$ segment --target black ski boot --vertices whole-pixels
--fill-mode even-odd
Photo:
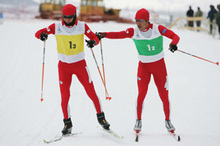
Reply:
[[[105,117],[104,112],[99,113],[101,114],[97,114],[97,118],[99,123],[105,130],[109,130],[110,124],[106,121]]]
[[[65,119],[63,120],[64,122],[64,127],[62,131],[62,133],[63,135],[70,134],[72,130],[72,122],[70,117],[69,119]]]

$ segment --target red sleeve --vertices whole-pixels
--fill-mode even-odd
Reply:
[[[55,23],[54,23],[49,26],[49,27],[38,30],[35,34],[35,37],[39,39],[40,39],[40,36],[42,32],[49,34],[47,35],[51,34],[55,34]]]
[[[172,41],[170,44],[174,44],[177,45],[180,39],[179,36],[169,29],[168,29],[165,27],[161,25],[158,26],[159,31],[161,34],[162,35],[167,37],[173,40]]]
[[[128,38],[132,38],[134,34],[134,29],[132,28],[128,28],[127,30],[118,32],[105,32],[106,34],[106,38],[113,39],[119,39]]]
[[[89,25],[85,24],[85,35],[91,40],[95,40],[96,42],[95,46],[96,45],[100,44],[99,43],[99,39],[98,38],[91,30],[88,26]]]

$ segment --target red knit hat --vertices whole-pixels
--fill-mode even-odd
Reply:
[[[142,8],[143,9],[138,10],[135,17],[136,21],[138,19],[141,19],[149,21],[149,13],[146,9]]]
[[[76,7],[75,6],[71,4],[68,4],[64,6],[63,9],[63,15],[70,16],[70,15],[74,15],[76,12]]]

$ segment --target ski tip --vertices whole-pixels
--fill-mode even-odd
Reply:
[[[179,135],[178,136],[177,142],[178,140],[178,143],[181,139]]]
[[[217,65],[219,65],[219,62],[216,62]]]
[[[44,139],[43,141],[44,143],[49,144],[49,142]]]
[[[136,137],[135,142],[138,142],[138,137]]]
[[[135,130],[136,134],[135,142],[138,142],[139,140],[139,134],[140,130]]]
[[[41,103],[44,99],[42,98],[40,99]]]

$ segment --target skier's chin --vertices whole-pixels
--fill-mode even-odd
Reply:
[[[140,26],[138,26],[138,28],[140,31],[145,30]]]

